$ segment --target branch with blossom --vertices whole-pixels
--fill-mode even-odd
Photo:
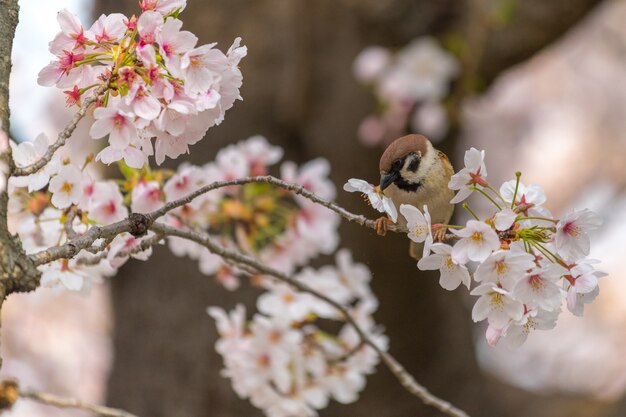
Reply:
[[[572,211],[558,220],[543,205],[546,201],[545,193],[539,185],[534,184],[527,186],[520,181],[522,173],[516,172],[516,179],[505,182],[498,190],[487,181],[487,171],[484,160],[485,152],[472,148],[465,153],[465,167],[451,177],[448,187],[458,192],[450,202],[461,205],[473,217],[464,225],[431,225],[427,206],[423,206],[423,213],[417,208],[404,204],[399,208],[408,223],[408,237],[415,242],[425,242],[423,256],[416,266],[421,270],[439,270],[440,284],[446,290],[454,290],[462,284],[469,290],[473,279],[478,284],[469,294],[479,297],[473,308],[472,317],[475,323],[487,319],[489,325],[485,334],[488,344],[493,347],[503,338],[510,347],[517,347],[524,343],[530,332],[536,329],[547,330],[554,328],[564,301],[570,312],[577,316],[582,316],[585,304],[592,302],[599,293],[598,279],[607,275],[593,266],[600,261],[587,258],[590,251],[590,232],[599,227],[603,221],[598,215],[586,209]],[[359,183],[361,187],[354,187],[358,180],[351,179],[344,188],[348,191],[359,191],[367,195],[373,206],[393,219],[397,213],[390,199],[376,191],[374,187],[364,182]],[[472,193],[477,193],[486,200],[492,209],[487,215],[476,213],[465,201]],[[433,242],[432,231],[447,228],[455,238]],[[457,240],[454,245],[443,243]]]
[[[343,358],[350,358],[362,350],[360,346],[366,346],[370,348],[378,355],[393,374],[410,393],[421,399],[424,403],[433,407],[448,415],[459,417],[468,416],[465,412],[455,407],[448,402],[435,396],[415,380],[397,360],[386,351],[386,347],[381,347],[380,336],[374,340],[377,334],[372,335],[369,331],[364,330],[358,322],[361,318],[357,308],[350,311],[330,295],[332,292],[327,290],[325,294],[308,285],[303,279],[297,279],[267,266],[248,256],[239,252],[225,248],[217,244],[207,235],[191,230],[181,230],[157,222],[151,226],[153,230],[163,235],[180,237],[197,243],[209,249],[212,253],[224,258],[249,267],[258,273],[270,276],[289,285],[301,293],[310,294],[329,305],[340,313],[341,319],[346,321],[356,333],[359,340],[347,353]],[[226,320],[226,314],[214,309],[210,313]],[[219,352],[225,355],[227,351],[224,346]],[[231,339],[234,332],[229,332]],[[305,402],[310,400],[305,397]],[[347,383],[347,379],[341,382]],[[384,338],[382,343],[386,344]]]

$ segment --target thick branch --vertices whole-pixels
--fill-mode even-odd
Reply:
[[[142,252],[158,244],[163,240],[163,236],[159,234],[155,234],[154,236],[149,237],[142,240],[138,246],[131,248],[123,250],[116,254],[115,258],[121,258],[128,257],[134,254]],[[102,250],[94,256],[89,258],[85,258],[78,261],[79,264],[84,265],[96,265],[102,260],[107,258],[109,254],[109,250]]]
[[[49,263],[59,259],[70,259],[77,255],[82,250],[91,247],[94,242],[99,239],[110,239],[122,233],[131,231],[131,223],[129,219],[127,219],[105,226],[93,226],[84,234],[76,238],[72,239],[61,245],[55,246],[31,255],[30,258],[36,266]]]
[[[10,112],[9,107],[9,81],[11,69],[11,60],[12,46],[16,27],[18,22],[19,8],[17,0],[0,0],[0,121],[4,130],[8,132]]]
[[[361,328],[352,317],[344,306],[325,295],[288,275],[267,266],[253,258],[240,252],[225,248],[214,242],[209,235],[193,231],[179,229],[159,223],[154,223],[151,228],[158,234],[180,237],[197,243],[205,247],[214,254],[252,268],[260,273],[271,276],[289,285],[298,290],[312,295],[334,307],[355,330],[362,342],[374,349],[388,368],[396,377],[407,391],[419,398],[426,404],[431,406],[450,416],[457,417],[469,417],[465,412],[455,407],[448,402],[433,395],[423,386],[418,383],[395,358],[377,346],[369,336]]]
[[[55,152],[66,143],[67,139],[69,139],[75,130],[79,122],[86,114],[89,108],[97,99],[101,94],[105,92],[108,86],[105,84],[96,88],[92,95],[84,100],[80,108],[65,128],[59,134],[55,143],[51,144],[42,158],[34,163],[25,167],[15,167],[12,176],[24,176],[33,174],[43,168],[52,158]]]

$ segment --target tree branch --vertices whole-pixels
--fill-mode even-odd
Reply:
[[[11,57],[13,41],[16,27],[18,22],[19,8],[17,0],[0,0],[0,122],[3,128],[8,134],[10,113],[9,104],[9,81],[11,69]]]
[[[418,383],[394,357],[377,346],[374,342],[357,323],[344,306],[316,290],[286,274],[265,265],[253,258],[240,252],[225,248],[214,242],[208,234],[204,234],[194,231],[179,229],[159,223],[153,223],[151,229],[159,234],[183,238],[199,244],[205,247],[211,252],[217,255],[252,268],[260,273],[271,276],[285,283],[302,292],[308,293],[329,304],[341,313],[347,323],[351,325],[357,333],[361,341],[375,350],[385,364],[408,392],[422,400],[425,404],[433,407],[450,416],[457,417],[469,417],[466,413],[448,402],[433,395],[423,386]]]
[[[48,164],[58,149],[64,145],[74,132],[79,122],[86,114],[90,105],[94,103],[103,92],[107,91],[108,85],[104,84],[94,90],[93,95],[85,99],[77,113],[75,113],[73,117],[63,131],[60,132],[55,143],[50,145],[41,159],[32,164],[25,167],[14,167],[12,174],[14,176],[24,176],[34,174]]]
[[[247,177],[229,181],[220,181],[209,184],[197,190],[178,200],[167,203],[162,207],[149,215],[153,221],[159,217],[174,209],[189,203],[196,198],[208,192],[216,189],[230,186],[243,185],[250,183],[268,183],[293,192],[304,197],[337,213],[347,220],[372,229],[376,230],[376,222],[362,215],[358,215],[351,212],[334,203],[324,199],[309,191],[304,187],[300,185],[286,182],[278,178],[269,175],[267,176]],[[408,229],[393,224],[388,226],[387,230],[397,232],[402,232],[406,233]]]
[[[77,399],[60,397],[52,394],[33,391],[20,391],[20,398],[33,400],[44,404],[61,408],[73,408],[80,409],[92,412],[100,416],[107,417],[138,417],[124,410],[98,405],[88,403]]]
[[[56,395],[29,390],[20,390],[17,380],[10,379],[0,382],[0,411],[9,410],[20,398],[33,400],[44,404],[62,408],[75,408],[90,411],[100,416],[107,417],[138,417],[123,410],[87,403],[77,399],[60,397]]]
[[[347,220],[372,229],[376,230],[376,222],[362,215],[355,214],[332,202],[325,200],[298,184],[289,183],[272,176],[260,176],[256,177],[249,177],[228,181],[218,181],[204,186],[182,198],[165,204],[160,208],[152,212],[144,214],[132,213],[127,219],[105,226],[93,226],[83,235],[72,239],[61,245],[55,246],[29,256],[36,266],[46,264],[59,259],[71,259],[83,249],[93,252],[98,252],[105,249],[107,245],[100,245],[98,250],[91,245],[100,238],[110,242],[115,236],[125,232],[136,233],[138,226],[144,232],[159,218],[173,210],[191,202],[196,198],[213,190],[230,186],[243,185],[250,183],[269,183],[300,195],[337,213]],[[407,228],[396,224],[392,224],[387,227],[388,230],[400,233],[407,233]],[[455,239],[455,235],[447,234],[445,240]]]
[[[158,233],[153,236],[142,240],[138,246],[128,249],[123,250],[116,254],[115,258],[120,258],[127,257],[132,255],[146,250],[158,244],[163,240],[164,236]],[[96,265],[102,260],[108,258],[109,250],[102,250],[93,257],[89,258],[85,258],[78,261],[79,264],[84,265]]]

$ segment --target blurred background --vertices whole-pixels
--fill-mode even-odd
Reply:
[[[472,146],[486,150],[489,178],[496,184],[514,177],[515,170],[523,171],[523,182],[543,185],[549,198],[546,206],[557,216],[575,208],[588,207],[604,216],[605,225],[592,236],[592,258],[603,260],[600,268],[610,274],[600,282],[600,295],[580,319],[564,311],[554,331],[533,333],[521,349],[488,348],[483,340],[484,329],[471,322],[472,299],[463,291],[447,292],[439,287],[436,276],[418,271],[413,260],[407,256],[405,236],[377,237],[373,231],[350,224],[341,224],[342,245],[352,249],[356,261],[366,263],[374,273],[373,288],[381,302],[376,318],[391,339],[391,351],[423,385],[474,416],[551,417],[569,416],[614,417],[626,415],[626,303],[625,264],[626,164],[626,0],[298,0],[189,0],[182,17],[186,29],[198,35],[201,43],[217,41],[223,50],[239,35],[250,52],[242,63],[244,101],[236,103],[223,124],[209,131],[208,138],[196,145],[187,160],[199,164],[211,160],[220,147],[259,133],[286,150],[286,159],[302,162],[318,157],[328,158],[333,168],[332,177],[338,188],[351,176],[377,182],[379,157],[385,145],[380,123],[363,124],[388,111],[363,79],[355,60],[367,47],[379,46],[393,53],[428,35],[455,58],[453,68],[437,103],[441,109],[394,125],[401,132],[417,127],[438,137],[438,144],[460,168],[464,151]],[[84,295],[38,290],[35,295],[12,295],[5,305],[2,336],[3,376],[13,376],[29,387],[119,407],[141,416],[205,416],[218,417],[261,416],[261,412],[236,397],[228,381],[219,376],[222,363],[213,346],[217,336],[214,323],[204,312],[208,305],[234,306],[238,301],[253,307],[257,291],[246,286],[232,293],[197,271],[197,264],[160,250],[148,263],[129,262],[116,276]],[[139,13],[135,0],[23,0],[14,53],[14,71],[11,81],[12,133],[18,140],[28,140],[44,130],[52,138],[70,117],[59,91],[36,86],[36,74],[50,59],[46,46],[57,31],[56,12],[64,7],[78,14],[87,27],[100,13]],[[385,367],[380,367],[355,405],[332,404],[322,416],[439,416],[403,390]],[[10,416],[82,415],[20,402]],[[352,211],[375,215],[355,196],[339,192],[339,203]],[[79,130],[72,142],[90,146],[89,138]]]

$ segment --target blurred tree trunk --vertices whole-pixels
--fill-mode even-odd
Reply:
[[[199,35],[202,44],[217,40],[224,51],[236,36],[241,36],[250,53],[242,62],[244,103],[238,101],[221,126],[211,129],[207,138],[193,148],[189,160],[198,164],[212,159],[218,147],[257,134],[265,134],[272,143],[285,147],[287,158],[301,162],[320,156],[328,158],[333,166],[332,178],[339,187],[351,176],[377,181],[380,150],[362,148],[354,137],[359,122],[373,107],[373,102],[351,77],[352,59],[367,45],[401,46],[422,33],[465,31],[467,6],[462,0],[290,0],[190,0],[182,16],[185,28]],[[143,416],[233,417],[262,415],[232,393],[229,382],[219,376],[222,362],[212,347],[217,337],[213,322],[204,312],[208,305],[234,306],[239,301],[253,307],[255,292],[245,287],[231,294],[198,272],[195,262],[174,258],[163,249],[147,263],[131,262],[112,281],[115,322],[115,363],[110,382],[109,403]],[[541,397],[510,388],[480,373],[474,355],[470,306],[460,291],[449,293],[439,287],[435,276],[419,272],[408,254],[406,237],[398,236],[377,237],[372,231],[350,224],[341,225],[342,245],[352,249],[356,260],[367,263],[374,273],[373,287],[381,302],[377,318],[391,339],[391,351],[429,389],[475,416],[522,416],[545,417],[601,415],[602,405],[571,398]],[[476,66],[486,83],[509,66],[524,59],[553,40],[588,12],[598,0],[520,0],[509,24],[492,32],[485,42],[483,58]],[[416,416],[439,415],[405,392],[383,367],[369,382],[358,403],[349,406],[333,405],[321,414],[328,416]],[[128,14],[137,13],[136,2],[117,0],[97,0],[99,12],[121,11]],[[368,212],[357,197],[340,194],[339,203],[356,212]],[[454,143],[446,142],[445,151],[451,151]]]

